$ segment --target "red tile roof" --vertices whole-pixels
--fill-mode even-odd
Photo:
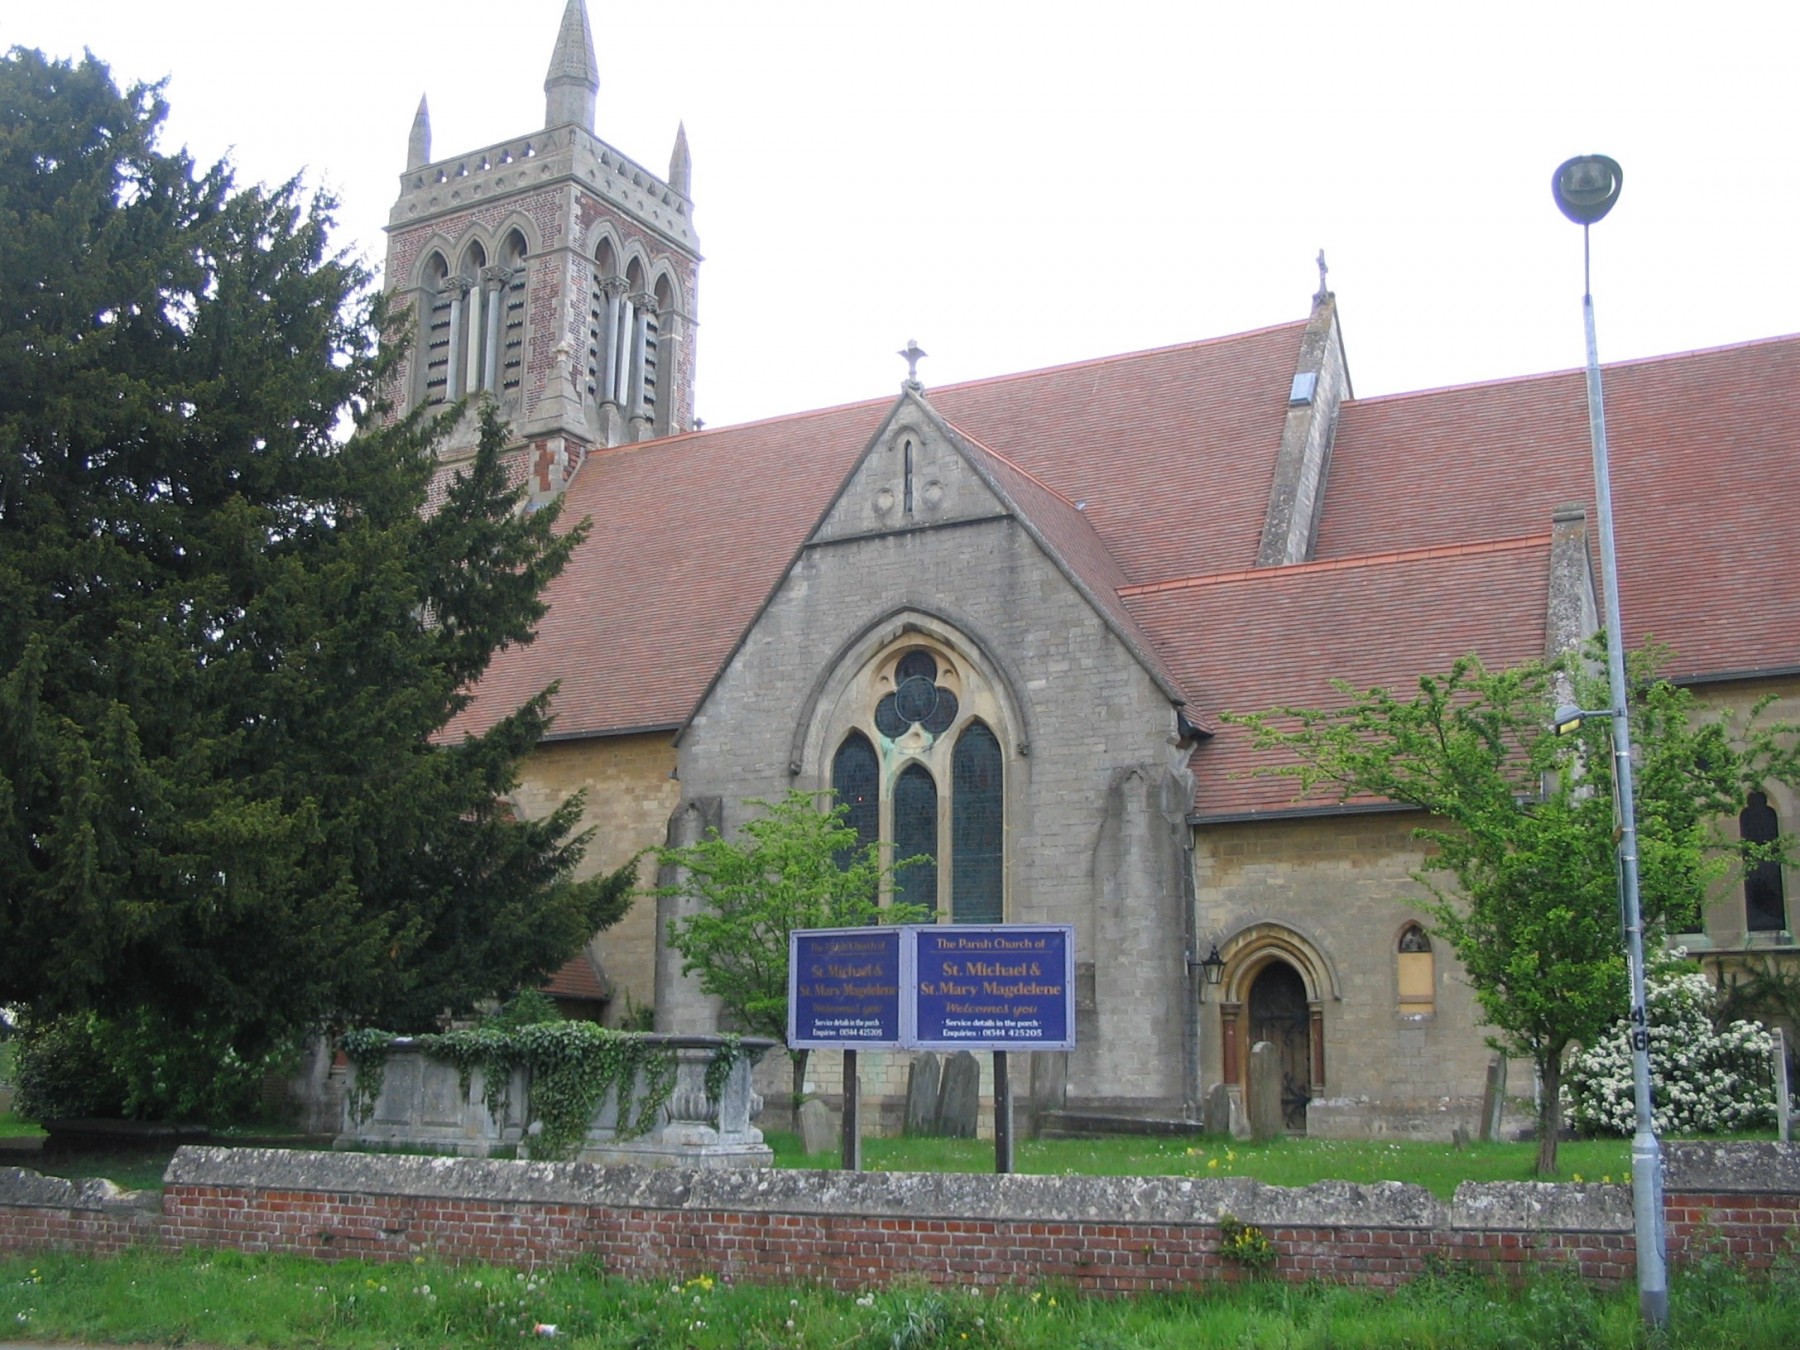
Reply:
[[[1583,377],[1577,371],[1344,404],[1312,564],[1253,570],[1303,324],[1296,323],[1227,338],[933,390],[927,396],[1027,521],[1209,726],[1219,712],[1328,700],[1330,678],[1403,685],[1473,649],[1494,665],[1540,655],[1544,643],[1549,523],[1556,505],[1593,498]],[[593,535],[549,592],[550,610],[535,646],[502,654],[454,732],[474,729],[558,678],[556,736],[594,735],[682,724],[892,406],[884,399],[595,453],[566,495],[564,520],[593,517]],[[1800,337],[1608,367],[1606,393],[1627,637],[1652,633],[1677,651],[1674,673],[1685,677],[1800,666]],[[1196,752],[1200,812],[1259,811],[1287,801],[1291,784],[1236,777],[1251,761],[1229,731]]]
[[[1297,782],[1288,778],[1250,777],[1257,768],[1281,762],[1269,753],[1252,751],[1245,731],[1218,723],[1221,712],[1258,712],[1277,706],[1328,706],[1337,700],[1333,678],[1358,687],[1410,688],[1421,673],[1440,671],[1470,651],[1497,668],[1543,655],[1551,536],[1547,532],[1518,539],[1410,550],[1361,559],[1244,570],[1205,579],[1132,588],[1125,597],[1146,628],[1160,636],[1192,701],[1188,716],[1216,731],[1193,755],[1197,813],[1226,815],[1288,809],[1300,802]],[[1310,799],[1315,807],[1337,800],[1329,793]]]

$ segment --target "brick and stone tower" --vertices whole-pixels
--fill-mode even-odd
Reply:
[[[698,252],[690,198],[690,159],[684,128],[677,131],[667,179],[659,177],[594,135],[598,71],[585,0],[567,0],[545,82],[546,114],[542,129],[465,154],[433,160],[427,103],[422,99],[412,127],[400,195],[389,218],[386,276],[391,295],[414,315],[415,339],[396,377],[401,409],[484,395],[497,400],[515,435],[515,477],[529,477],[534,503],[559,493],[591,450],[688,430],[692,426]],[[472,451],[477,428],[473,416],[463,419],[442,451],[447,467]]]

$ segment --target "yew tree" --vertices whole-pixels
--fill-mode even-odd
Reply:
[[[381,308],[364,270],[329,244],[332,203],[297,184],[247,188],[157,141],[165,109],[157,86],[119,90],[100,61],[58,62],[15,48],[0,67],[0,1004],[148,1023],[250,1057],[312,1027],[362,1018],[402,1029],[542,978],[624,907],[628,882],[571,879],[582,854],[575,800],[540,821],[517,819],[503,802],[547,720],[541,695],[474,738],[439,742],[497,649],[531,640],[545,587],[583,532],[552,532],[553,511],[523,514],[500,466],[501,425],[487,417],[479,451],[440,511],[424,513],[434,425],[382,416]]]
[[[1257,747],[1281,751],[1286,762],[1267,771],[1296,779],[1306,793],[1383,798],[1430,813],[1414,833],[1430,849],[1430,861],[1414,876],[1427,890],[1434,931],[1451,943],[1493,1034],[1492,1047],[1533,1062],[1538,1076],[1538,1171],[1555,1172],[1564,1062],[1572,1046],[1594,1046],[1630,1005],[1617,869],[1610,726],[1605,719],[1588,719],[1577,735],[1557,737],[1549,726],[1558,694],[1574,689],[1584,708],[1606,707],[1609,697],[1588,660],[1491,671],[1469,656],[1445,673],[1421,677],[1413,691],[1339,686],[1340,703],[1324,708],[1283,708],[1226,719],[1248,728]],[[1689,691],[1652,677],[1653,653],[1633,660],[1632,709],[1641,902],[1649,951],[1667,930],[1697,922],[1709,884],[1731,866],[1739,850],[1718,828],[1742,809],[1748,791],[1773,779],[1794,780],[1793,729],[1700,714]]]

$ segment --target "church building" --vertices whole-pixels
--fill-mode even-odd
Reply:
[[[1076,934],[1076,1050],[1034,1058],[1028,1087],[1039,1105],[1181,1118],[1218,1082],[1246,1092],[1251,1043],[1280,1046],[1288,1126],[1318,1134],[1406,1133],[1442,1137],[1475,1121],[1489,1058],[1473,995],[1420,907],[1418,814],[1380,803],[1297,798],[1292,780],[1253,776],[1259,759],[1221,713],[1330,701],[1333,681],[1404,688],[1471,651],[1496,668],[1567,650],[1597,626],[1592,473],[1583,375],[1569,372],[1358,400],[1337,299],[1324,285],[1287,320],[1256,331],[944,387],[927,386],[913,346],[896,394],[727,428],[694,426],[700,263],[684,134],[657,173],[594,134],[598,74],[585,4],[569,0],[547,72],[545,125],[481,149],[434,159],[422,101],[389,231],[387,284],[416,316],[416,339],[398,376],[407,405],[489,396],[510,422],[513,473],[592,532],[551,591],[537,642],[500,656],[452,733],[480,728],[555,681],[554,729],[528,762],[515,806],[532,815],[585,788],[592,869],[611,869],[649,846],[740,828],[760,799],[836,789],[864,838],[935,863],[902,874],[904,897],[934,908],[940,922],[1069,923]],[[1627,641],[1668,644],[1674,676],[1718,704],[1744,708],[1766,693],[1800,714],[1800,338],[1783,338],[1608,367],[1606,381]],[[658,1030],[712,1030],[714,1014],[659,937],[672,913],[646,899],[557,978],[614,1024],[652,1007]],[[1718,892],[1696,944],[1724,964],[1794,951],[1784,876],[1765,869]],[[865,1094],[891,1102],[904,1086],[901,1056],[864,1055]],[[1800,821],[1800,803],[1772,784],[1747,833]],[[472,414],[440,451],[446,476],[473,450]],[[814,1077],[834,1091],[835,1056],[818,1054]]]

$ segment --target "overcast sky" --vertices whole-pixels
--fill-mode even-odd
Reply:
[[[697,412],[714,425],[892,393],[905,371],[895,351],[916,336],[927,386],[1258,328],[1304,317],[1325,249],[1359,397],[1571,367],[1582,362],[1580,231],[1557,214],[1548,187],[1554,166],[1578,152],[1611,154],[1626,174],[1620,206],[1593,232],[1600,355],[1613,361],[1792,332],[1800,293],[1800,170],[1793,89],[1800,5],[1771,3],[1350,4],[1036,0],[588,0],[601,72],[597,135],[663,173],[678,121],[686,121],[702,250]],[[243,180],[278,180],[300,171],[341,198],[342,242],[379,264],[415,105],[428,93],[439,160],[526,133],[543,124],[542,81],[565,0],[314,0],[306,6],[248,5],[241,0],[62,0],[0,17],[0,41],[70,56],[89,46],[122,81],[168,79],[172,137],[206,160],[229,154]]]

